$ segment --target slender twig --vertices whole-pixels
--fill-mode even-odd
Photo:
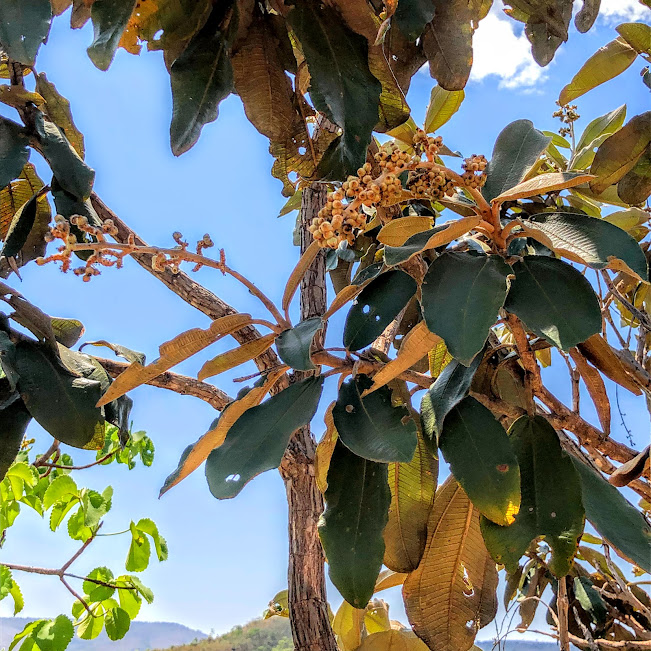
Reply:
[[[559,579],[558,584],[557,607],[558,613],[558,623],[560,651],[570,651],[568,623],[568,618],[569,602],[567,592],[566,576],[564,576]]]
[[[91,463],[85,465],[77,466],[73,466],[61,465],[54,463],[41,463],[40,466],[54,469],[69,470],[82,470],[90,468],[99,465],[116,454],[118,450],[114,450],[106,454],[99,459]]]
[[[44,453],[33,462],[33,466],[37,467],[45,465],[47,461],[54,453],[58,451],[59,447],[59,440],[54,439],[52,443],[45,453]]]

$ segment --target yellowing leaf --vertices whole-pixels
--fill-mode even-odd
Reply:
[[[616,27],[617,31],[623,39],[640,54],[651,55],[651,27],[645,23],[639,22],[625,23]]]
[[[411,116],[405,123],[387,132],[387,135],[392,137],[410,146],[411,148],[413,141],[413,137],[417,131],[417,125]]]
[[[283,310],[288,310],[291,301],[301,281],[308,269],[319,253],[321,248],[315,240],[306,250],[301,257],[291,274],[287,282],[283,296],[282,303]]]
[[[432,226],[432,222],[431,218],[424,216],[408,216],[392,220],[382,228],[378,234],[377,239],[382,243],[389,246],[401,246],[406,242],[408,238],[417,233],[430,229]]]
[[[399,585],[403,585],[408,575],[407,573],[400,573],[389,569],[381,571],[376,582],[374,593],[376,593]]]
[[[424,321],[420,321],[415,327],[410,330],[403,340],[396,358],[384,366],[373,378],[373,384],[370,389],[364,392],[363,397],[388,383],[422,359],[430,350],[436,346],[441,339],[438,335],[432,333],[428,330]]]
[[[252,407],[258,405],[285,371],[286,367],[269,375],[261,387],[254,387],[240,399],[229,403],[214,424],[214,427],[204,434],[197,442],[190,446],[182,458],[176,471],[172,473],[161,490],[161,495],[179,483],[201,465],[212,451],[223,443],[229,431],[242,414]]]
[[[38,93],[28,91],[21,86],[5,85],[0,85],[0,102],[15,108],[24,108],[28,103],[32,103],[39,107],[43,106],[45,102],[44,98]]]
[[[428,647],[410,631],[404,630],[392,630],[372,634],[365,638],[361,646],[358,647],[358,651],[427,651]]]
[[[136,361],[114,381],[99,402],[98,406],[105,405],[136,387],[146,383],[172,367],[190,357],[223,337],[251,324],[252,318],[249,314],[236,314],[223,317],[214,321],[209,328],[204,330],[199,328],[189,330],[166,342],[159,347],[160,358],[145,367]]]
[[[576,366],[584,382],[595,407],[603,431],[606,436],[610,435],[611,412],[610,404],[605,385],[600,373],[593,367],[588,362],[578,349],[571,349],[570,355]]]
[[[465,97],[465,91],[461,90],[455,91],[448,91],[438,85],[432,88],[430,99],[426,114],[424,126],[424,130],[429,133],[434,132],[447,122],[458,110]]]
[[[613,78],[628,68],[636,58],[637,52],[621,37],[610,42],[601,48],[587,60],[568,85],[563,88],[559,97],[560,104],[565,105],[599,85]]]
[[[519,184],[503,193],[494,199],[493,202],[500,202],[511,201],[536,195],[569,188],[579,185],[594,178],[591,174],[563,172],[559,173],[542,174]]]
[[[236,367],[259,356],[272,346],[277,336],[274,332],[249,342],[242,345],[217,356],[203,365],[198,374],[198,379],[202,381],[209,377],[212,377],[232,368]]]
[[[428,544],[419,566],[405,581],[403,592],[407,614],[415,632],[430,648],[439,651],[468,651],[472,646],[478,630],[494,618],[497,606],[496,596],[497,574],[495,564],[487,552],[480,529],[479,512],[473,507],[465,493],[453,479],[449,478],[438,491],[428,524]]]
[[[327,476],[331,458],[335,448],[338,435],[333,421],[332,411],[336,403],[332,402],[327,409],[324,416],[324,421],[326,425],[326,432],[317,446],[315,453],[314,467],[316,483],[321,493],[325,493],[328,485],[327,480]]]
[[[433,379],[437,378],[448,364],[452,361],[453,358],[448,351],[444,341],[440,340],[437,344],[428,354],[429,360],[429,365],[430,373]]]
[[[354,651],[359,647],[362,637],[362,626],[366,609],[358,609],[351,606],[348,602],[344,601],[336,613],[332,624],[334,633],[337,637],[338,645],[341,651]]]
[[[602,193],[611,185],[616,183],[633,168],[651,141],[651,110],[633,117],[626,125],[606,139],[598,148],[591,166],[590,172],[597,177],[590,182],[590,189],[596,194]]]

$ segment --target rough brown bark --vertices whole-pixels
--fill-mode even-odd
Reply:
[[[318,521],[324,507],[322,496],[316,485],[314,467],[315,440],[308,426],[300,429],[293,436],[280,469],[285,484],[288,503],[289,531],[288,598],[294,646],[297,651],[336,651],[337,647],[329,619],[325,585],[324,556],[317,530]],[[306,274],[301,284],[301,319],[322,315],[326,309],[325,257],[320,253]],[[301,254],[309,246],[311,239],[307,227],[318,211],[325,203],[326,189],[324,185],[316,184],[303,190],[301,212]],[[296,373],[296,380],[304,375]]]

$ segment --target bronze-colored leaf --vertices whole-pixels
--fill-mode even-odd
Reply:
[[[589,174],[566,172],[542,174],[521,183],[497,196],[492,202],[500,202],[511,201],[536,195],[543,194],[573,187],[589,181],[594,177]]]
[[[393,220],[381,228],[376,239],[382,243],[389,246],[401,246],[406,242],[408,238],[417,233],[430,229],[432,226],[432,221],[430,217],[424,216],[408,216]]]
[[[468,651],[472,646],[478,630],[494,618],[497,607],[496,589],[498,577],[495,564],[486,550],[479,525],[479,512],[473,507],[465,493],[453,478],[449,478],[438,490],[428,524],[428,544],[419,566],[406,580],[403,589],[406,611],[415,633],[431,648],[440,651]]]
[[[97,405],[101,406],[108,403],[140,385],[144,384],[210,345],[223,337],[251,324],[253,320],[249,314],[235,314],[226,316],[216,320],[206,329],[194,328],[178,335],[171,340],[162,344],[159,348],[160,358],[145,367],[136,361],[116,378]]]
[[[202,381],[236,367],[259,356],[272,346],[278,335],[274,332],[243,344],[234,349],[227,351],[204,363],[197,376],[200,381]]]
[[[286,311],[289,307],[290,303],[306,272],[321,250],[318,242],[314,241],[305,251],[299,260],[296,266],[290,275],[285,288],[282,301],[282,309]]]
[[[644,472],[649,463],[651,446],[647,446],[644,450],[627,462],[623,464],[612,473],[608,480],[613,485],[619,487],[627,486],[631,482],[641,476]]]
[[[588,363],[588,362],[578,349],[570,349],[570,355],[576,366],[584,382],[595,407],[603,431],[606,436],[610,435],[611,413],[610,404],[604,382],[599,371]]]
[[[411,329],[402,341],[399,351],[396,357],[382,368],[373,378],[373,384],[370,389],[366,390],[362,397],[385,385],[418,362],[424,357],[442,340],[439,336],[430,332],[427,328],[425,321],[420,321],[415,327]]]
[[[328,485],[327,480],[327,475],[331,458],[335,448],[338,435],[334,423],[332,412],[336,402],[332,402],[326,410],[324,417],[324,421],[326,426],[326,431],[317,446],[315,453],[314,466],[316,483],[321,493],[325,493]]]

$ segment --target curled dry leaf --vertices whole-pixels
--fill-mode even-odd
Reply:
[[[362,397],[371,393],[400,375],[404,371],[408,369],[428,354],[442,339],[429,331],[424,321],[420,321],[404,338],[396,358],[383,367],[373,378],[373,385],[365,391]]]
[[[195,328],[182,333],[171,340],[162,344],[159,348],[160,358],[146,367],[136,361],[114,381],[98,403],[98,407],[105,405],[131,390],[147,382],[227,335],[243,328],[250,324],[253,320],[250,314],[236,314],[223,317],[214,321],[208,329]]]
[[[289,278],[283,294],[282,305],[283,310],[287,311],[294,295],[303,277],[314,260],[319,253],[320,247],[318,241],[313,241],[303,254],[291,274]]]
[[[611,409],[605,385],[600,373],[597,369],[590,365],[586,359],[577,348],[570,350],[570,355],[576,366],[584,382],[595,407],[603,431],[606,436],[610,435],[611,413]]]
[[[198,468],[206,459],[211,452],[222,444],[231,428],[244,412],[260,403],[276,382],[284,373],[287,367],[283,368],[269,375],[262,386],[253,388],[240,399],[228,404],[216,422],[214,427],[207,432],[195,443],[189,447],[183,456],[176,471],[167,479],[160,492],[160,496],[179,483]]]

